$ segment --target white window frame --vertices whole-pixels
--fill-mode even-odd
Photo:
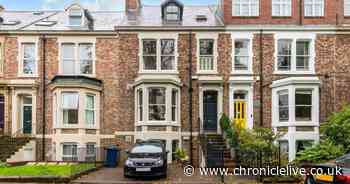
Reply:
[[[233,16],[244,17],[258,17],[260,14],[260,0],[232,0],[232,14]],[[249,12],[248,14],[242,14],[242,9],[243,5],[244,5],[248,6]],[[253,11],[252,13],[252,5],[255,5],[253,4],[257,4],[257,10],[256,15]],[[235,7],[238,6],[239,6],[240,12],[235,12]]]
[[[350,0],[344,0],[344,16],[350,16]]]
[[[36,37],[29,37],[25,36],[23,37],[18,37],[18,76],[21,77],[38,77],[38,68],[39,56],[38,45],[39,41],[39,37],[35,36]],[[34,52],[35,58],[35,71],[32,73],[34,74],[27,74],[23,73],[24,59],[24,53],[23,44],[27,44],[25,43],[34,44],[35,50],[35,54]]]
[[[232,74],[238,74],[236,73],[243,74],[252,74],[253,72],[253,45],[253,34],[249,33],[233,33],[231,34],[232,44]],[[248,46],[248,52],[249,56],[248,63],[248,69],[246,70],[239,70],[235,69],[235,41],[237,40],[245,40],[249,41]]]
[[[167,116],[169,113],[168,107],[167,106],[169,99],[167,97],[167,88],[165,87],[150,87],[148,88],[147,89],[147,94],[149,98],[150,94],[150,89],[160,89],[164,90],[164,104],[150,104],[149,100],[147,101],[148,105],[147,107],[148,109],[148,113],[147,120],[150,121],[158,121],[156,122],[161,121],[166,121],[167,117]],[[164,106],[165,108],[164,120],[151,120],[150,113],[149,113],[151,108],[150,107],[153,106]]]
[[[283,0],[272,0],[272,16],[277,17],[290,17],[292,12],[292,0],[288,0],[288,2],[284,2]],[[275,14],[276,10],[276,6],[278,6],[278,10],[279,14]],[[289,8],[289,12],[286,12],[284,8]]]
[[[175,85],[167,84],[168,85],[162,84],[142,84],[136,88],[135,89],[134,94],[135,92],[135,122],[136,120],[135,126],[152,125],[176,126],[180,126],[181,114],[180,115],[181,109],[181,91],[179,87]],[[165,94],[166,105],[165,120],[163,121],[153,121],[149,120],[149,89],[151,88],[164,88],[166,89]],[[172,91],[173,89],[178,91],[177,96],[178,94],[177,101],[177,106],[176,121],[172,121],[172,116],[171,112],[172,104],[171,105]],[[142,113],[143,117],[143,121],[140,121],[139,116],[139,100],[138,93],[139,89],[143,91],[142,100],[143,98],[143,111]]]
[[[73,5],[75,6],[72,6],[66,10],[67,18],[67,23],[66,23],[68,27],[83,27],[81,26],[85,25],[85,14],[83,8],[78,5]],[[70,20],[71,17],[75,15],[71,15],[71,11],[73,10],[78,11],[80,10],[81,14],[81,24],[79,25],[73,25],[69,23],[71,23]]]
[[[84,110],[85,115],[84,117],[84,121],[86,125],[86,126],[90,126],[94,127],[96,123],[96,96],[95,94],[87,93],[85,95],[85,106],[84,104],[85,110],[84,108],[85,112]],[[87,121],[86,116],[87,118],[87,111],[92,111],[93,113],[94,118],[93,120],[93,124],[88,124]],[[93,108],[87,108],[87,98],[88,96],[93,97]]]
[[[79,151],[78,144],[79,143],[73,142],[65,142],[61,144],[62,150],[62,160],[63,162],[64,158],[72,158],[76,157],[76,161],[77,161],[79,160],[78,155],[79,157],[78,149]],[[64,146],[76,146],[76,149],[77,155],[64,155]],[[73,162],[73,159],[72,160]]]
[[[321,0],[321,3],[318,3],[319,0],[304,0],[304,16],[307,17],[323,17],[324,15],[325,8],[325,4],[324,0]],[[315,5],[321,5],[321,11],[320,13],[322,14],[316,15],[316,8],[317,6]],[[309,4],[310,7],[311,5],[312,11],[310,14],[306,14],[308,13],[306,9],[306,8]],[[311,2],[308,2],[309,1]]]
[[[77,76],[77,75],[81,76],[96,77],[96,39],[87,39],[81,38],[83,39],[71,38],[60,38],[59,41],[59,73],[60,75],[69,76]],[[81,66],[80,62],[79,51],[79,45],[82,44],[91,44],[92,46],[92,52],[93,56],[92,57],[92,74],[83,74],[82,75],[80,66]],[[62,46],[65,44],[74,44],[74,57],[75,69],[75,73],[73,74],[64,74],[63,71],[63,51]]]
[[[273,124],[272,122],[273,127],[286,126],[319,126],[319,86],[314,84],[307,85],[303,84],[292,84],[290,85],[277,87],[272,89],[272,114]],[[311,120],[309,121],[296,121],[295,108],[295,95],[297,90],[300,90],[308,90],[312,91],[312,107]],[[289,109],[289,120],[287,121],[279,121],[279,106],[278,104],[279,100],[278,96],[279,97],[278,93],[282,91],[288,91]]]
[[[292,32],[288,33],[277,33],[275,36],[275,51],[274,55],[275,59],[274,74],[315,74],[315,60],[316,56],[315,47],[316,34],[312,33],[299,33]],[[278,41],[281,40],[291,40],[292,42],[292,50],[291,66],[290,70],[279,70],[278,67]],[[296,66],[296,42],[299,41],[308,41],[310,42],[309,51],[309,66],[308,70],[298,70]]]
[[[155,74],[159,73],[174,74],[178,74],[178,55],[179,57],[178,50],[178,33],[168,32],[170,33],[154,32],[152,33],[141,33],[137,36],[139,36],[139,62],[140,60],[139,67],[139,73],[144,74]],[[175,44],[174,53],[175,58],[174,65],[174,69],[172,70],[162,70],[161,67],[161,55],[162,57],[161,50],[161,40],[171,40],[169,39],[174,40]],[[157,57],[156,62],[156,70],[146,70],[144,69],[143,48],[143,40],[156,40]]]
[[[62,123],[63,125],[67,127],[72,126],[77,126],[79,124],[79,120],[80,116],[79,110],[82,104],[81,103],[80,95],[79,92],[73,91],[65,91],[61,93],[60,110],[60,115],[62,118],[61,117]],[[75,124],[64,123],[64,113],[65,107],[64,109],[63,104],[64,94],[72,94],[77,95],[78,98],[77,107],[77,123]]]
[[[218,45],[217,47],[218,41],[218,34],[216,33],[198,33],[196,34],[197,40],[197,50],[196,54],[197,58],[197,73],[200,74],[218,74],[217,66],[218,50]],[[213,70],[200,70],[200,40],[207,40],[205,39],[210,39],[214,40],[213,63]]]
[[[94,158],[94,160],[90,160],[92,161],[95,161],[97,158],[97,146],[95,145],[98,145],[94,142],[88,142],[87,144],[86,142],[86,147],[85,156],[84,160],[86,161],[91,161],[87,159],[88,158]],[[88,146],[94,146],[94,154],[88,154]]]
[[[54,126],[55,129],[62,129],[69,128],[67,129],[75,128],[90,129],[94,129],[98,130],[100,127],[99,122],[101,121],[99,120],[100,114],[99,110],[100,108],[100,98],[101,100],[100,94],[98,91],[85,89],[73,88],[71,89],[55,89],[54,93],[53,112],[54,113],[52,117],[53,118]],[[64,124],[63,121],[62,100],[63,100],[62,94],[64,93],[77,93],[79,96],[78,117],[78,124]],[[85,122],[86,96],[90,95],[95,97],[94,101],[95,107],[94,115],[95,115],[94,121],[94,125],[89,125]]]

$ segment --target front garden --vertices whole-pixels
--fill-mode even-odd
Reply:
[[[27,163],[26,165],[16,166],[12,166],[0,163],[0,182],[3,181],[11,182],[12,181],[23,181],[48,182],[54,182],[52,181],[61,182],[66,182],[79,176],[90,171],[96,170],[97,166],[95,163],[75,163],[53,162],[44,162],[40,163],[40,162],[36,163]]]

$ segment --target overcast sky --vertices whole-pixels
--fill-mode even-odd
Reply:
[[[124,6],[124,0],[0,0],[0,4],[7,9],[12,10],[46,10],[57,10],[62,9],[69,4],[73,2],[79,2],[84,5],[84,7],[88,8],[92,10],[122,10]],[[180,0],[182,3],[190,5],[201,5],[216,4],[217,0]],[[159,4],[162,0],[142,0],[142,4],[151,4],[149,5]]]

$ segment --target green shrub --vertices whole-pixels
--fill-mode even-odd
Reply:
[[[346,152],[350,152],[350,106],[346,106],[343,110],[337,113],[334,113],[321,127],[321,132],[325,137],[327,139],[336,145],[342,145],[344,148]]]
[[[231,128],[231,121],[230,119],[227,115],[223,114],[220,119],[220,124],[222,129],[225,131]]]
[[[300,163],[304,162],[313,163],[320,163],[328,161],[336,158],[343,155],[345,153],[344,149],[341,145],[337,145],[332,142],[328,140],[324,141],[319,144],[305,150],[297,153],[297,156],[295,162]]]
[[[0,168],[4,168],[9,166],[5,163],[3,162],[2,162],[0,162]]]
[[[183,149],[177,148],[176,153],[175,154],[178,159],[182,161],[188,160],[188,157],[186,153]]]

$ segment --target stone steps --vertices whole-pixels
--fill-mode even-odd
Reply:
[[[3,162],[7,162],[5,161],[18,151],[24,146],[31,140],[31,138],[25,137],[20,137],[16,138],[8,136],[1,136],[0,139],[0,161]]]

